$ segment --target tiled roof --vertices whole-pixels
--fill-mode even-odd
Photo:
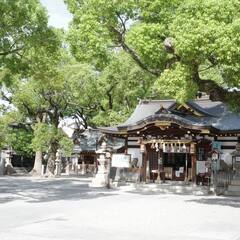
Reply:
[[[166,118],[182,122],[184,124],[195,126],[213,127],[221,131],[240,131],[240,114],[231,112],[228,108],[226,104],[218,101],[212,101],[209,99],[205,98],[203,99],[191,100],[185,103],[188,106],[200,115],[188,114],[184,114],[179,111],[174,107],[177,105],[175,100],[141,100],[133,113],[124,123],[119,125],[116,127],[100,128],[106,132],[117,132],[123,129],[134,129],[134,126],[153,121],[157,121],[162,120]],[[165,113],[160,109],[166,109]]]
[[[175,105],[176,101],[174,100],[141,100],[133,113],[127,121],[122,124],[118,125],[121,126],[125,126],[134,124],[142,119],[153,115],[162,107],[166,109],[168,109]]]
[[[87,129],[78,137],[79,144],[75,144],[74,148],[73,149],[73,153],[88,152],[95,152],[99,147],[100,141],[101,143],[101,137],[104,135],[97,129]],[[115,138],[109,139],[108,137],[107,141],[108,146],[110,146],[114,149],[118,149],[124,146],[125,143],[123,139]]]

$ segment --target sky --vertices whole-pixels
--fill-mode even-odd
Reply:
[[[67,29],[68,27],[68,23],[71,21],[72,17],[68,10],[67,11],[67,6],[65,5],[63,0],[40,0],[41,4],[47,8],[49,17],[49,25],[54,27]]]

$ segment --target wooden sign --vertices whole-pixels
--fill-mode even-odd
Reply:
[[[129,168],[130,166],[131,159],[131,155],[129,154],[112,154],[112,162],[111,166],[113,167],[122,168]]]

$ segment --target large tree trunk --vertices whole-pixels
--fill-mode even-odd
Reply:
[[[42,151],[39,150],[35,152],[35,155],[34,166],[31,172],[32,175],[35,175],[40,176],[42,172],[42,165],[43,155]],[[36,121],[39,123],[44,123],[46,120],[46,113],[40,112],[39,112],[36,117]]]
[[[50,147],[48,157],[49,155],[47,166],[47,172],[49,176],[53,176],[54,175],[55,167],[56,154],[59,147],[59,143],[57,139],[52,139],[50,142]],[[56,130],[58,129],[59,121],[59,114],[58,109],[55,105],[54,107],[55,107],[54,111],[50,116],[51,121]]]
[[[54,174],[55,166],[56,154],[59,147],[59,143],[55,140],[54,140],[50,143],[49,156],[47,166],[47,172],[49,176],[53,176]]]
[[[42,169],[42,158],[43,156],[42,151],[36,151],[35,156],[34,166],[31,172],[32,175],[37,175],[37,176],[41,175]]]

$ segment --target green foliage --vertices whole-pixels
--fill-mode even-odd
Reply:
[[[55,31],[47,26],[48,22],[46,11],[41,5],[38,0],[23,0],[5,1],[6,0],[0,2],[1,21],[0,34],[0,67],[10,68],[11,72],[17,73],[21,72],[26,74],[29,70],[34,71],[31,69],[38,60],[42,53],[46,51],[50,53],[54,53],[56,48],[60,44]],[[35,58],[33,61],[33,54]]]
[[[175,98],[182,102],[184,98],[193,97],[197,89],[210,93],[216,91],[215,82],[223,89],[227,87],[240,87],[240,67],[239,63],[240,55],[240,28],[240,0],[203,0],[199,1],[191,0],[175,0],[171,1],[157,0],[149,0],[135,1],[131,0],[121,1],[93,0],[88,1],[66,0],[70,10],[74,17],[69,33],[69,41],[72,53],[80,59],[87,60],[94,64],[99,62],[103,63],[102,69],[112,64],[111,56],[113,52],[119,53],[119,47],[130,55],[137,65],[148,72],[152,73],[157,81],[153,90]],[[203,86],[205,80],[212,80],[213,84]],[[89,26],[88,18],[94,19],[94,23]],[[163,86],[167,86],[166,91],[162,91]],[[239,105],[239,98],[234,100]],[[225,100],[229,99],[231,104],[230,98],[221,97]],[[104,48],[104,54],[101,53]]]
[[[74,146],[73,141],[68,137],[61,131],[59,135],[60,137],[59,144],[60,148],[62,151],[64,156],[69,157],[72,155],[72,151]]]
[[[112,55],[111,61],[109,63],[99,75],[97,89],[94,91],[99,93],[97,95],[99,98],[99,111],[95,113],[93,118],[91,119],[90,123],[96,126],[103,125],[107,126],[111,125],[115,125],[120,123],[124,121],[131,113],[137,104],[139,99],[146,98],[151,96],[151,87],[155,79],[149,74],[144,71],[136,65],[128,55],[123,52],[118,52],[120,53]]]
[[[38,151],[47,151],[49,147],[51,139],[54,137],[56,132],[54,128],[45,123],[37,123],[33,128],[34,132],[34,136],[32,140],[31,147],[32,145],[33,150]]]
[[[71,139],[70,139],[65,135],[61,129],[56,128],[53,126],[49,124],[43,123],[36,123],[34,127],[34,137],[32,141],[31,147],[36,151],[40,151],[44,152],[49,150],[51,143],[52,142],[57,141],[59,144],[60,149],[62,150],[65,156],[70,156],[72,152],[73,147],[73,143]]]
[[[9,146],[11,146],[17,154],[27,156],[33,156],[33,150],[31,146],[31,144],[33,137],[33,133],[32,129],[28,128],[11,129],[11,126],[10,129],[8,131],[7,141]]]
[[[14,111],[10,112],[8,112],[1,116],[0,119],[0,148],[11,146],[17,154],[20,154],[26,156],[31,156],[33,155],[33,151],[30,145],[33,137],[33,132],[30,126],[25,124],[21,123],[22,117],[18,112]],[[18,119],[19,123],[17,121]]]
[[[65,112],[67,116],[76,116],[76,114],[89,124],[89,125],[94,126],[116,124],[121,122],[127,118],[138,102],[140,98],[149,97],[151,94],[151,86],[153,83],[154,78],[137,66],[128,55],[123,52],[119,52],[109,56],[109,64],[101,71],[87,64],[76,64],[68,65],[63,69],[64,81],[66,81],[65,88],[61,93],[66,91],[65,95],[68,96],[69,104]]]
[[[65,0],[69,7],[69,9],[74,15],[73,23],[71,28],[68,34],[68,40],[71,44],[71,49],[77,60],[82,61],[87,61],[93,64],[97,67],[101,69],[107,65],[109,61],[109,54],[114,50],[116,39],[112,40],[112,37],[115,38],[114,34],[112,34],[114,30],[111,26],[115,26],[119,28],[118,20],[115,14],[117,12],[119,15],[127,13],[129,17],[133,18],[136,14],[134,10],[136,0],[120,1],[111,1],[103,0],[99,1],[93,0],[85,1]]]
[[[157,80],[155,83],[155,88],[159,91],[161,95],[166,95],[170,97],[175,96],[175,97],[179,102],[183,103],[187,100],[189,99],[193,99],[196,95],[197,91],[197,87],[191,80],[191,73],[190,69],[186,66],[180,64],[176,64],[173,69],[166,69],[163,73]]]
[[[163,39],[165,39],[166,34],[166,30],[164,25],[157,23],[138,23],[133,25],[132,24],[131,30],[127,35],[127,43],[135,49],[139,54],[142,60],[145,64],[149,64],[149,67],[154,68],[159,68],[163,69],[167,56],[167,54],[162,43]]]
[[[101,111],[93,117],[90,122],[91,123],[95,126],[115,126],[123,122],[130,116],[131,112],[132,111],[127,111],[127,109],[123,108],[122,111],[106,110],[108,111]]]

